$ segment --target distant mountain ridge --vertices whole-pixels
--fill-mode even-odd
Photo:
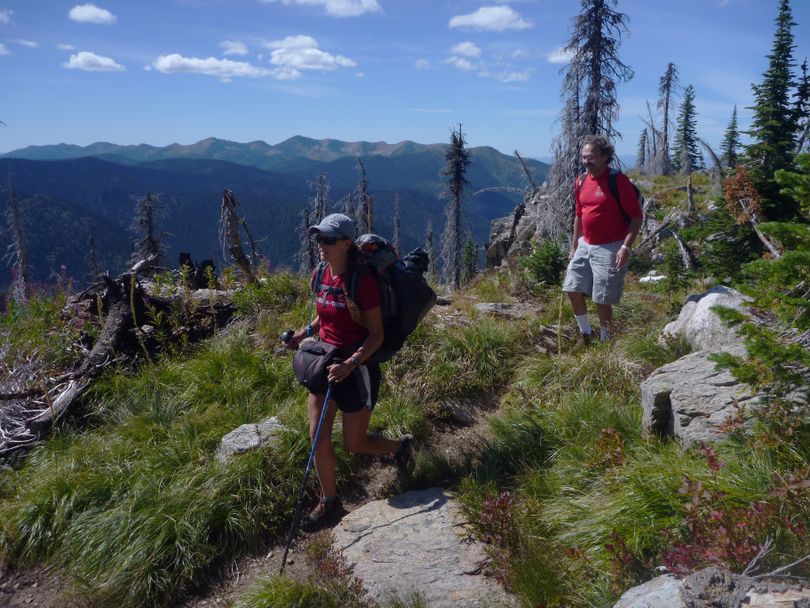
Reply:
[[[0,158],[16,158],[32,160],[68,160],[91,156],[125,164],[135,164],[154,161],[182,159],[212,159],[247,165],[274,172],[298,172],[307,170],[317,163],[326,163],[348,157],[397,157],[428,152],[437,155],[443,155],[447,144],[422,144],[407,140],[391,144],[383,141],[373,142],[360,141],[348,142],[329,138],[318,140],[301,136],[295,136],[274,145],[258,140],[246,143],[241,143],[210,137],[189,145],[175,144],[159,147],[146,144],[130,145],[120,145],[107,142],[97,142],[84,147],[63,143],[54,145],[30,146],[2,154]],[[515,159],[487,146],[469,148],[470,153],[491,163],[511,166],[509,173],[520,174]],[[526,159],[529,169],[535,173],[535,178],[541,180],[546,176],[548,164],[531,159]],[[504,173],[500,170],[494,173]]]
[[[303,209],[311,204],[318,175],[326,176],[329,211],[343,211],[348,194],[358,188],[356,157],[363,160],[374,205],[374,231],[390,238],[393,232],[394,200],[400,200],[403,249],[424,245],[427,226],[431,224],[437,244],[444,226],[445,144],[424,145],[413,142],[345,142],[294,137],[275,146],[258,141],[244,144],[209,138],[188,146],[176,144],[160,148],[146,144],[123,146],[101,142],[83,147],[64,144],[26,148],[0,157],[0,175],[12,175],[28,238],[33,281],[47,282],[65,266],[68,274],[82,283],[91,272],[87,245],[93,238],[101,266],[114,274],[123,271],[131,248],[134,202],[150,193],[161,193],[159,224],[165,235],[166,263],[175,266],[179,251],[191,252],[195,260],[213,257],[220,268],[223,261],[218,243],[217,226],[223,188],[232,189],[268,264],[296,268]],[[469,148],[471,162],[463,207],[464,231],[481,245],[488,240],[491,220],[510,213],[521,198],[520,189],[528,183],[517,160],[490,147]],[[549,165],[528,160],[535,181],[543,182]],[[0,264],[0,293],[10,281],[10,268]],[[7,231],[0,230],[0,251],[5,251],[10,243]]]

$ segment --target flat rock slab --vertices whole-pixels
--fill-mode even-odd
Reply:
[[[439,487],[425,490],[413,491],[384,500],[370,502],[347,515],[333,531],[334,547],[342,553],[347,565],[353,568],[353,574],[362,580],[364,587],[373,599],[381,602],[393,594],[405,599],[411,591],[417,591],[431,608],[488,608],[517,606],[516,602],[493,580],[478,573],[487,559],[483,546],[472,539],[458,503]]]
[[[641,392],[643,411],[642,425],[645,432],[677,437],[683,446],[688,447],[696,443],[717,441],[725,437],[724,423],[738,412],[737,405],[744,406],[746,419],[750,417],[761,400],[750,386],[738,383],[727,370],[716,370],[716,364],[709,359],[711,351],[700,351],[688,355],[655,370],[641,385]],[[745,356],[745,347],[735,346],[724,350],[739,356]]]

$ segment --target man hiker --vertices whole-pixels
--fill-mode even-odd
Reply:
[[[596,305],[600,324],[600,340],[605,341],[610,337],[613,304],[618,304],[623,291],[624,281],[633,243],[642,224],[642,212],[636,189],[626,176],[609,168],[615,153],[614,146],[603,136],[589,135],[584,138],[582,150],[582,162],[587,172],[578,177],[574,186],[575,206],[572,245],[569,254],[569,261],[562,290],[568,294],[582,338],[586,344],[590,342],[592,331],[586,308],[585,295],[589,295]]]

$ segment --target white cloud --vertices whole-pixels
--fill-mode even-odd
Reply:
[[[5,46],[4,44],[0,43],[0,56],[10,55],[11,54]]]
[[[550,52],[546,55],[546,59],[548,63],[557,64],[565,64],[569,63],[574,54],[573,51],[564,52],[563,47],[560,47]]]
[[[481,49],[473,43],[469,41],[465,41],[455,45],[449,49],[451,54],[469,57],[479,57],[481,54]]]
[[[9,25],[11,21],[11,16],[13,15],[13,11],[9,9],[0,9],[0,25]]]
[[[418,59],[414,64],[416,69],[421,70],[426,69],[430,67],[430,61],[426,59]]]
[[[358,72],[354,74],[355,78],[360,79],[364,79],[365,77],[365,73],[363,72]]]
[[[85,51],[71,55],[68,62],[62,65],[66,68],[71,69],[77,69],[85,71],[114,71],[116,72],[125,71],[125,67],[117,63],[111,58],[98,55],[94,53]]]
[[[494,31],[501,32],[507,30],[520,30],[533,27],[532,23],[524,19],[515,10],[508,6],[485,6],[472,13],[463,15],[458,15],[451,18],[448,25],[451,28],[466,28],[476,30]]]
[[[469,71],[475,68],[470,61],[464,58],[455,56],[444,60],[444,64],[445,63],[452,65],[458,69],[465,71]]]
[[[522,49],[516,49],[512,54],[512,58],[517,60],[524,59],[529,57],[529,53],[526,51]]]
[[[230,55],[238,55],[243,56],[248,54],[248,50],[245,44],[238,41],[234,41],[227,40],[220,42],[219,46],[223,49],[223,54],[227,56]]]
[[[11,42],[19,45],[24,46],[28,48],[38,48],[39,44],[35,41],[28,40],[22,39],[16,39]]]
[[[492,78],[504,83],[519,82],[526,82],[530,79],[531,73],[529,69],[524,71],[512,71],[496,72],[482,71],[479,75],[483,77]]]
[[[279,77],[290,79],[300,77],[300,70],[313,70],[328,71],[337,69],[341,67],[355,67],[357,62],[340,55],[333,55],[319,49],[317,41],[310,36],[305,35],[287,36],[282,40],[267,42],[264,46],[271,50],[270,63],[279,67]]]
[[[204,58],[185,57],[176,53],[166,55],[161,55],[149,66],[165,74],[182,73],[197,73],[217,77],[227,81],[237,77],[254,77],[275,76],[274,71],[254,66],[249,63],[211,57]]]
[[[57,47],[58,50],[69,51],[75,50],[75,46],[68,44],[58,44]]]
[[[318,6],[324,7],[327,14],[337,17],[350,17],[359,16],[371,12],[379,12],[381,8],[377,0],[260,0],[265,3],[269,3],[280,2],[285,5],[295,5]]]
[[[69,11],[69,19],[83,23],[110,24],[115,23],[118,18],[109,11],[92,4],[88,3],[75,6]]]

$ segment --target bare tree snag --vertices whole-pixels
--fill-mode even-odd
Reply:
[[[9,204],[6,215],[8,229],[12,235],[13,241],[9,248],[8,256],[11,260],[14,271],[14,284],[12,294],[15,301],[21,305],[26,305],[30,294],[29,268],[27,250],[19,207],[12,175],[9,175]]]
[[[226,189],[223,194],[220,222],[220,242],[226,257],[230,256],[240,268],[246,281],[250,284],[254,283],[256,279],[251,269],[251,265],[244,252],[239,233],[240,222],[236,212],[237,199],[231,190]]]

